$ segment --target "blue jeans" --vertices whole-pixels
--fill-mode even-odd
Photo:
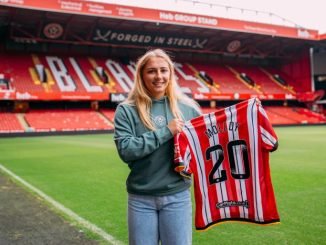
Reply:
[[[192,210],[190,189],[175,194],[163,196],[151,196],[128,194],[128,219],[129,241],[129,245],[157,245],[161,241],[161,245],[188,245],[192,244]]]

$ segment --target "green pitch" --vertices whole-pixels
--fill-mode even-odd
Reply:
[[[85,219],[101,228],[117,239],[127,244],[126,208],[127,196],[125,189],[125,181],[129,171],[127,165],[121,162],[116,152],[111,134],[104,135],[32,137],[28,138],[0,138],[0,163],[11,171]],[[275,193],[282,224],[266,226],[262,226],[244,223],[224,223],[214,227],[205,232],[198,232],[194,231],[193,244],[251,244],[323,244],[326,240],[326,186],[326,126],[316,126],[312,127],[293,127],[275,128],[279,138],[279,149],[271,155],[271,173]],[[88,232],[89,236],[97,237]]]

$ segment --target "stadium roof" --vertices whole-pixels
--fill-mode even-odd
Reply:
[[[0,3],[0,19],[2,34],[11,40],[20,43],[55,43],[124,48],[137,50],[152,47],[160,47],[185,53],[215,54],[225,56],[264,58],[289,58],[311,47],[325,48],[326,44],[323,36],[319,36],[317,31],[311,30],[243,21],[176,12],[123,6],[112,4],[98,3],[72,0],[68,1],[47,1],[29,0],[21,1],[5,0]]]

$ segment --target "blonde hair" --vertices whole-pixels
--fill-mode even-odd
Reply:
[[[155,49],[146,52],[143,56],[141,56],[137,62],[136,67],[136,71],[134,81],[134,86],[129,94],[127,99],[124,103],[136,106],[139,115],[142,122],[147,128],[151,130],[155,130],[155,127],[151,119],[150,111],[152,104],[152,100],[147,89],[146,88],[142,76],[143,69],[147,63],[151,58],[156,57],[163,58],[167,62],[170,71],[170,75],[168,84],[166,90],[166,95],[169,102],[170,108],[172,114],[175,118],[182,119],[183,117],[182,113],[178,105],[178,101],[191,106],[200,113],[200,109],[198,104],[187,96],[182,93],[178,88],[176,80],[174,65],[170,57],[166,52],[161,49]]]

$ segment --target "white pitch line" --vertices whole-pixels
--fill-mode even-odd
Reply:
[[[78,215],[71,210],[67,208],[47,195],[40,190],[30,184],[9,170],[1,164],[0,165],[0,170],[1,170],[6,173],[29,189],[34,192],[41,197],[55,208],[70,217],[71,219],[76,221],[77,223],[100,236],[111,244],[114,245],[123,245],[124,243],[118,240],[111,235],[107,233],[103,230],[97,226],[91,223]]]

